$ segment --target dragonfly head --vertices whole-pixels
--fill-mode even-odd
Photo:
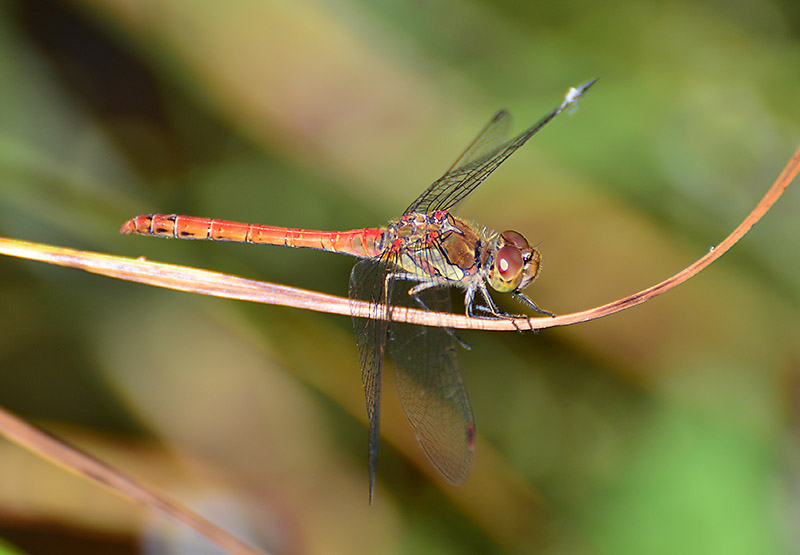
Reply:
[[[504,232],[500,235],[501,245],[496,253],[489,269],[488,278],[489,285],[497,292],[504,293],[519,291],[528,286],[538,274],[541,260],[539,252],[528,244],[527,240],[518,232],[509,230]]]

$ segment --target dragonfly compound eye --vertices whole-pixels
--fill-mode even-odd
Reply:
[[[502,293],[520,291],[529,285],[538,274],[540,267],[540,256],[538,251],[529,245],[528,241],[518,232],[509,230],[501,233],[502,246],[497,252],[489,271],[488,283],[495,290]]]
[[[529,245],[526,239],[523,235],[518,232],[512,230],[508,230],[500,234],[506,243],[516,246],[518,249],[523,250],[530,249]]]
[[[516,290],[523,278],[523,269],[525,265],[522,254],[519,248],[515,245],[507,244],[497,252],[489,273],[489,283],[492,288],[499,292],[510,292]]]

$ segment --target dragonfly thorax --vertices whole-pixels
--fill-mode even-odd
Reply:
[[[521,234],[515,231],[495,232],[459,219],[446,212],[427,214],[409,214],[393,223],[387,228],[383,238],[383,249],[389,253],[396,268],[400,270],[404,278],[431,283],[454,285],[472,291],[485,287],[484,282],[499,293],[518,292],[530,284],[539,272],[540,255]]]
[[[482,260],[480,256],[485,239],[480,230],[476,230],[473,225],[458,219],[445,212],[427,214],[409,214],[389,225],[384,235],[382,243],[383,250],[389,254],[395,267],[402,273],[404,278],[443,284],[448,283],[468,288],[474,280],[480,280],[481,264]]]

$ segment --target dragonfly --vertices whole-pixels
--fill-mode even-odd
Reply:
[[[499,233],[453,216],[451,210],[547,123],[571,106],[595,83],[596,79],[568,90],[562,103],[528,129],[508,140],[511,118],[506,111],[498,111],[439,180],[432,183],[399,217],[384,227],[336,231],[316,231],[169,214],[142,214],[126,222],[119,232],[171,238],[238,242],[308,248],[351,255],[359,258],[349,277],[349,298],[370,303],[369,317],[352,315],[369,422],[368,444],[369,498],[372,503],[377,467],[382,379],[386,350],[394,361],[395,381],[404,411],[424,452],[443,477],[456,486],[465,482],[472,468],[475,446],[475,426],[473,412],[457,359],[457,346],[466,346],[451,329],[392,322],[392,313],[395,306],[410,306],[438,312],[451,312],[450,288],[463,289],[466,314],[471,317],[500,318],[511,316],[499,310],[488,290],[509,294],[534,312],[553,316],[521,292],[539,275],[541,255],[519,232],[510,230]]]

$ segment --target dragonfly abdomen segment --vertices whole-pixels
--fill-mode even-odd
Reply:
[[[177,215],[149,214],[135,217],[124,224],[119,232],[126,234],[134,233],[138,234],[172,238],[250,243],[305,248],[348,254],[360,257],[371,257],[380,254],[380,248],[385,230],[377,228],[367,228],[345,231],[321,231],[298,229],[242,223],[224,220]]]

